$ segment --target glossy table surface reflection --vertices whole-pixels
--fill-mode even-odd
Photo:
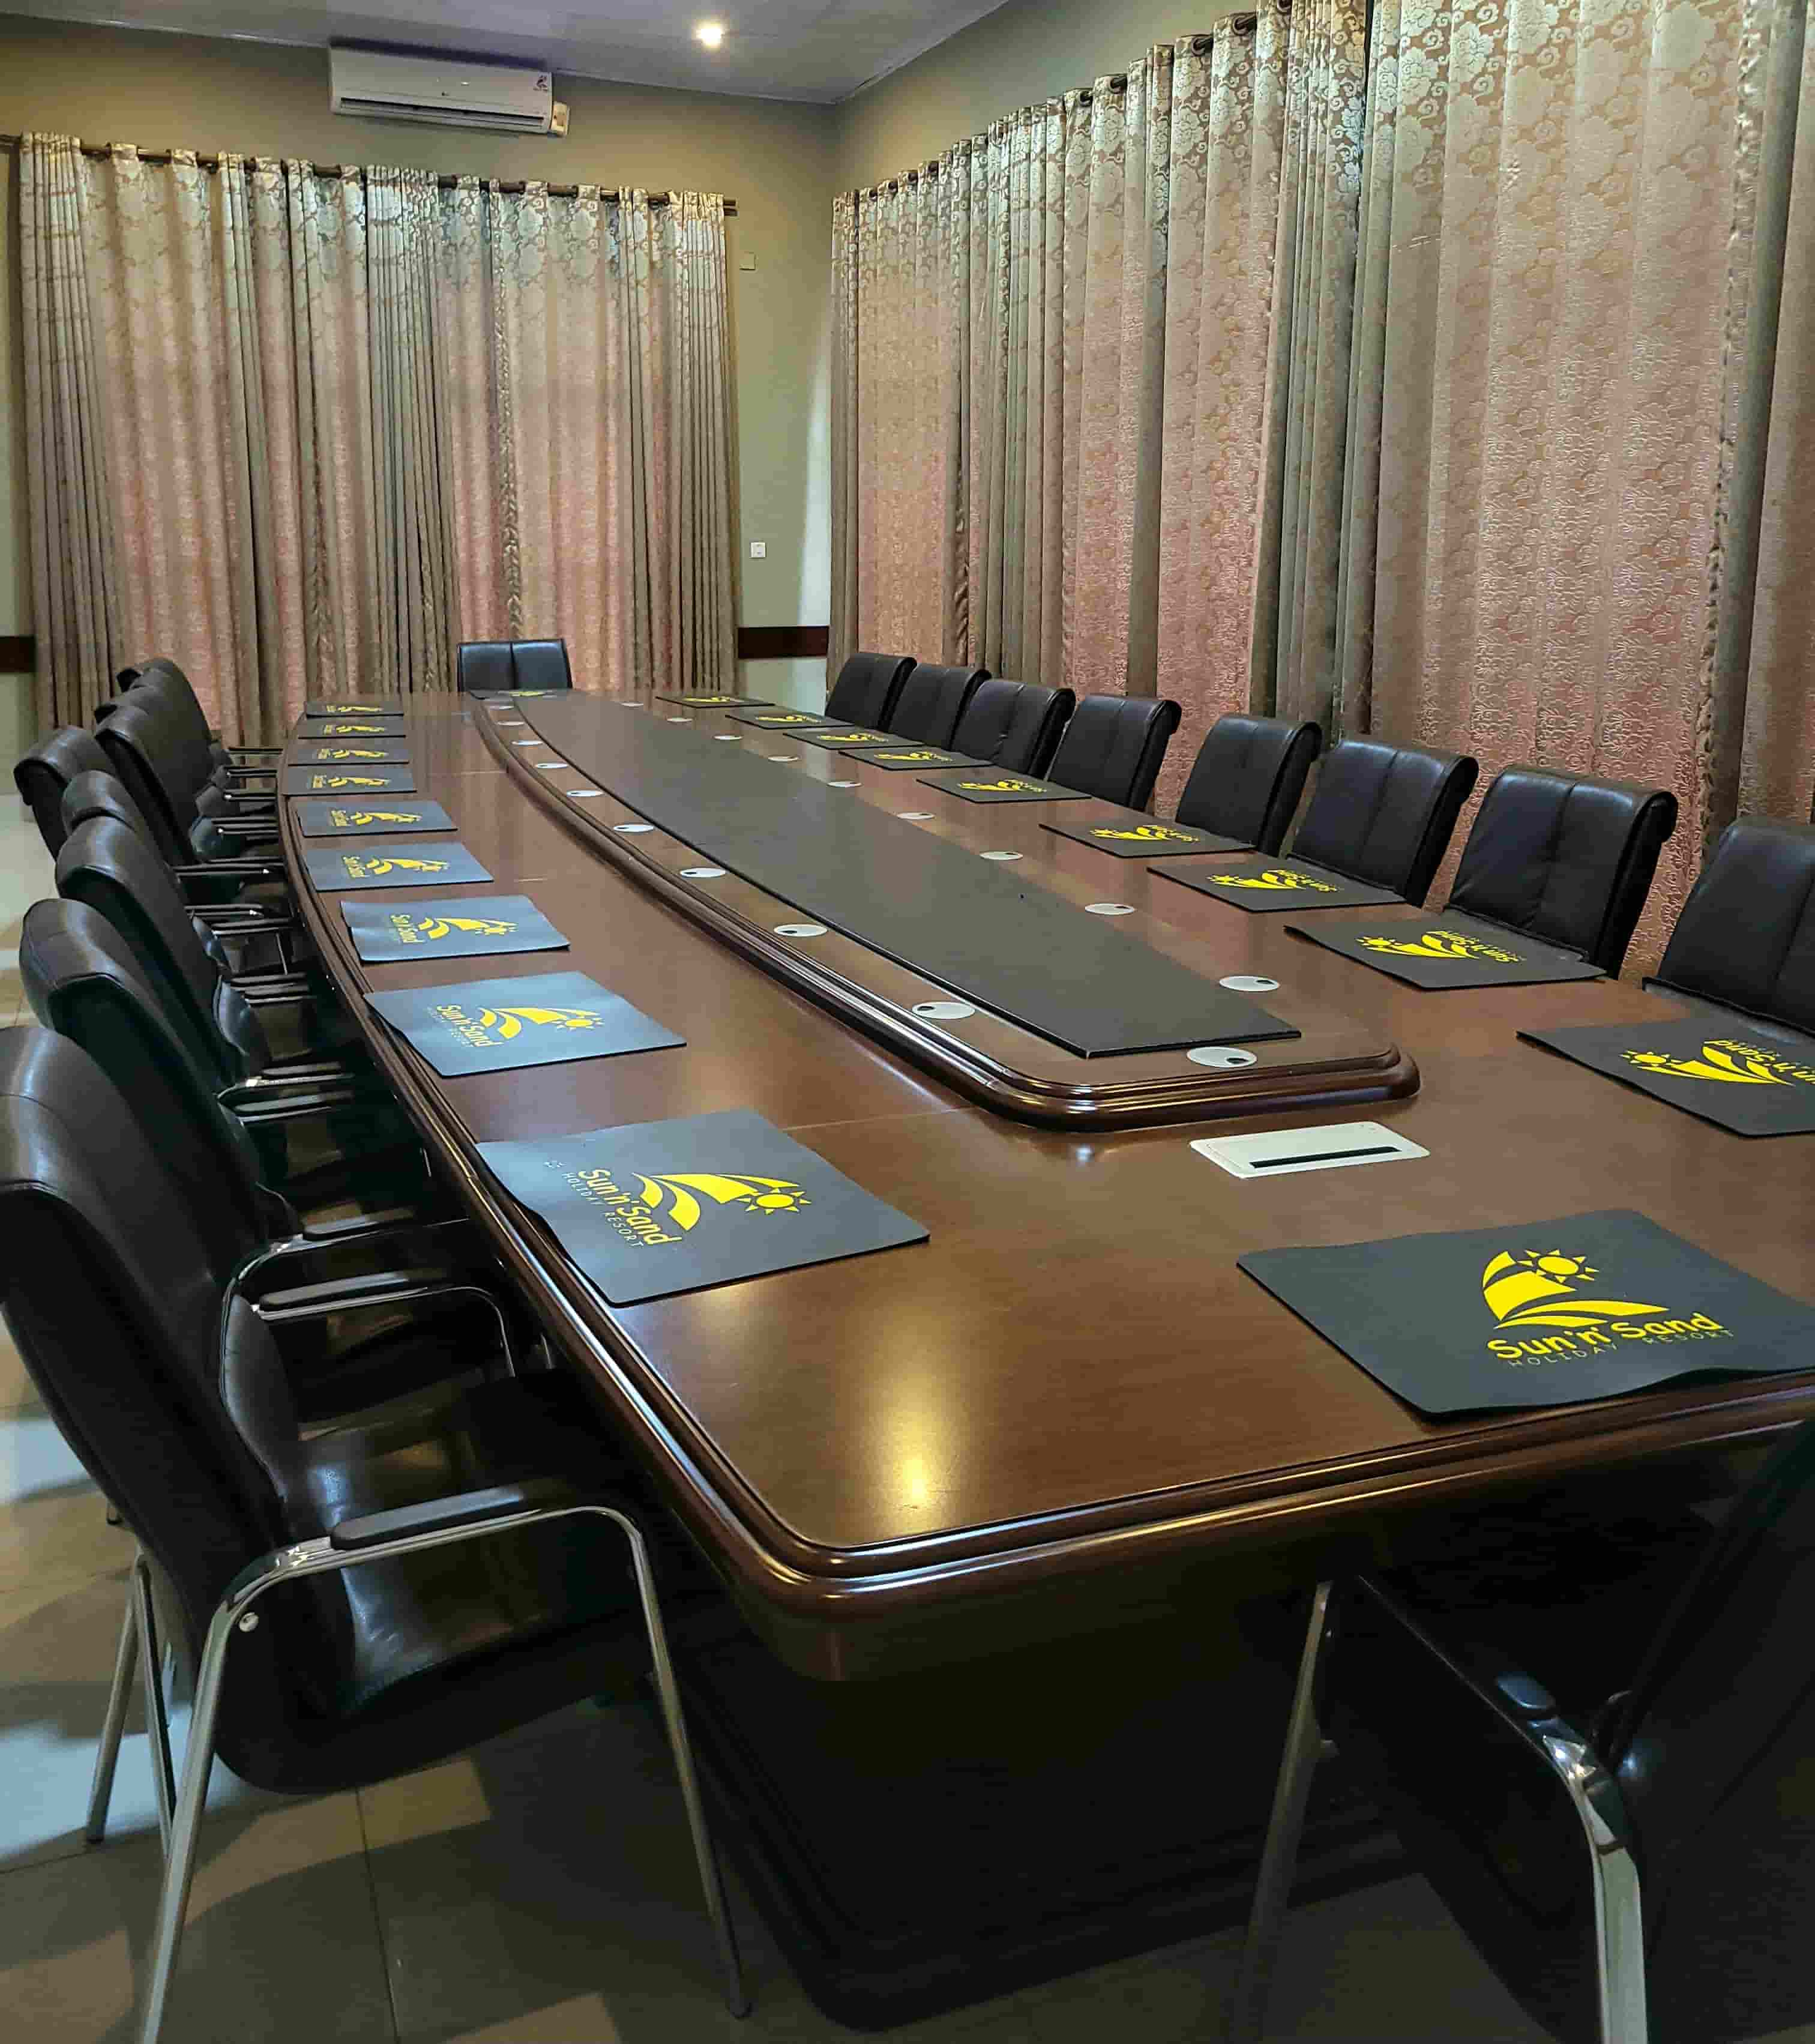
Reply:
[[[1277,978],[1283,992],[1403,1047],[1422,1075],[1417,1096],[1383,1105],[1086,1135],[1031,1128],[966,1102],[915,1065],[814,1005],[648,889],[606,836],[623,812],[571,769],[536,771],[533,702],[497,711],[439,697],[409,718],[419,793],[443,802],[501,891],[527,893],[571,941],[569,952],[361,967],[333,895],[297,894],[325,959],[432,1148],[747,1612],[799,1665],[835,1676],[856,1666],[866,1627],[930,1626],[992,1600],[1080,1592],[1136,1566],[1336,1538],[1393,1511],[1446,1504],[1757,1435],[1815,1414],[1811,1375],[1666,1389],[1592,1407],[1433,1424],[1409,1411],[1234,1267],[1245,1250],[1504,1224],[1512,1241],[1554,1216],[1630,1205],[1792,1295],[1815,1299],[1807,1250],[1815,1139],[1744,1141],[1517,1040],[1519,1028],[1675,1014],[1680,1005],[1622,982],[1423,993],[1290,936],[1294,915],[1250,915],[1041,828],[1042,805],[969,806],[896,774],[695,712],[701,734],[732,733],[803,773],[858,782],[849,798],[934,813],[920,828],[1023,855],[1023,874],[1074,899],[1128,901],[1163,945],[1211,970]],[[754,1108],[931,1231],[927,1243],[631,1308],[608,1307],[476,1165],[474,1143],[732,1108]],[[586,973],[687,1038],[684,1049],[445,1081],[370,1019],[363,991],[571,969]],[[1428,1160],[1242,1182],[1191,1151],[1191,1137],[1345,1119],[1379,1119],[1430,1151]],[[662,703],[600,714],[681,714]]]

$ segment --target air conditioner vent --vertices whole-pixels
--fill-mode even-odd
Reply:
[[[552,79],[546,69],[447,56],[336,45],[329,51],[332,111],[347,115],[537,133],[550,132],[553,105]]]

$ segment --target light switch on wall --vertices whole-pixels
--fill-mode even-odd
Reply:
[[[766,558],[766,542],[762,540],[752,540],[750,544],[750,555],[751,559],[760,559]]]
[[[754,271],[757,267],[756,259],[754,255],[746,254],[740,258],[739,266],[740,270],[745,271]]]

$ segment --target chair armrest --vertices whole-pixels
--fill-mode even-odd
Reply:
[[[234,758],[258,756],[280,757],[285,749],[283,746],[251,746],[240,745],[223,747]]]
[[[336,1552],[352,1553],[426,1534],[478,1529],[499,1520],[581,1508],[596,1501],[563,1477],[542,1477],[342,1520],[331,1527],[327,1539]]]
[[[473,1224],[462,1216],[445,1218],[409,1208],[393,1208],[327,1225],[332,1231],[318,1234],[313,1228],[261,1249],[236,1275],[234,1293],[252,1304],[275,1289],[334,1288],[376,1274],[393,1280],[399,1270],[448,1277],[478,1266],[484,1251]]]
[[[366,1305],[394,1302],[397,1294],[407,1292],[417,1294],[470,1288],[446,1266],[416,1270],[392,1268],[303,1284],[260,1289],[255,1282],[242,1282],[239,1291],[264,1318],[282,1319],[320,1317]]]

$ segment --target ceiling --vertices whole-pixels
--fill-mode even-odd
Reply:
[[[343,6],[333,0],[5,0],[9,10],[44,17],[309,46],[339,40],[373,40],[532,61],[561,73],[652,85],[819,102],[837,102],[996,10],[1003,0],[581,0],[580,5],[545,6],[520,0],[372,0]],[[727,30],[722,48],[709,52],[693,40],[693,28],[701,19],[721,20]]]

